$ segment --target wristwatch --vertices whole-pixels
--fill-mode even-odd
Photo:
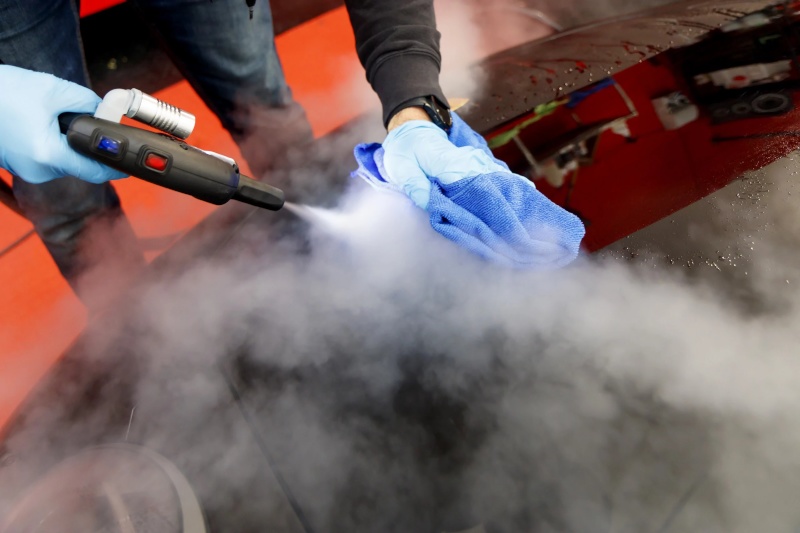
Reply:
[[[449,133],[452,126],[452,117],[449,107],[441,102],[436,97],[432,96],[420,97],[414,98],[403,103],[394,110],[392,117],[402,110],[411,107],[421,107],[429,117],[433,123]]]

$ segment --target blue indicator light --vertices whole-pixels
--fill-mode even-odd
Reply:
[[[98,142],[97,146],[99,149],[112,154],[118,155],[120,150],[121,142],[117,140],[105,136],[101,136]]]

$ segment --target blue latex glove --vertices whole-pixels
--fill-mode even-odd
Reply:
[[[449,140],[446,132],[431,122],[420,120],[413,120],[405,123],[391,131],[382,144],[384,151],[383,162],[386,180],[403,190],[418,207],[427,209],[431,193],[431,179],[435,179],[446,186],[465,179],[497,172],[507,172],[508,168],[500,165],[483,150],[470,146],[457,147]]]
[[[353,153],[360,166],[352,173],[375,188],[410,195],[418,205],[426,210],[433,229],[454,243],[484,258],[516,268],[531,269],[559,268],[569,263],[577,256],[585,230],[579,218],[555,204],[540,192],[529,180],[513,173],[503,161],[494,158],[485,140],[453,112],[453,126],[447,138],[436,126],[424,121],[417,123],[409,122],[392,131],[387,139],[389,147],[375,143],[357,145]],[[389,148],[392,152],[389,163]]]
[[[94,183],[100,183],[127,176],[122,173],[75,152],[68,144],[58,125],[58,115],[64,112],[94,113],[101,99],[90,89],[54,76],[6,65],[0,65],[0,166],[30,183],[42,183],[66,176],[72,176]]]

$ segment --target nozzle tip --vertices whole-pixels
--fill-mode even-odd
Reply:
[[[232,198],[239,201],[252,205],[275,211],[280,210],[284,204],[284,195],[283,191],[279,189],[244,176],[240,176],[238,187],[236,192]]]

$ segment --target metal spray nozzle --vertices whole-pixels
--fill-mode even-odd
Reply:
[[[187,138],[193,130],[196,120],[194,115],[188,112],[162,101],[137,89],[115,89],[107,93],[94,114],[95,117],[115,122],[119,122],[124,115],[154,127],[162,131],[183,139]]]

